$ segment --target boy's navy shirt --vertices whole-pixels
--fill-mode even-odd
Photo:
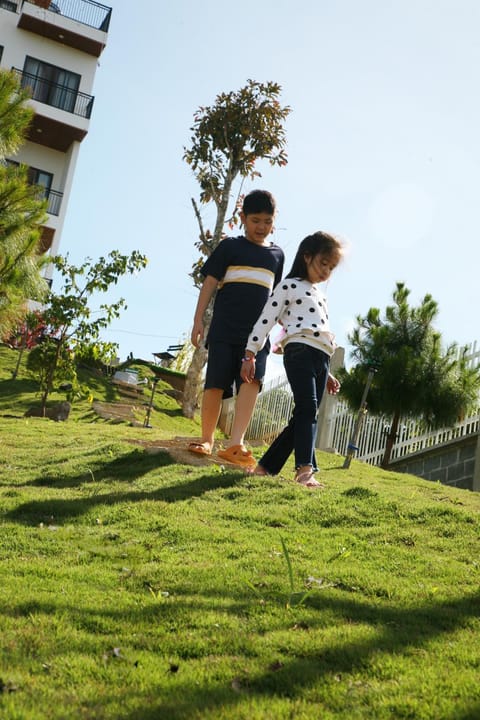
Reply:
[[[251,331],[274,287],[282,279],[284,260],[284,254],[281,248],[274,244],[261,246],[249,241],[245,236],[224,238],[214,250],[201,269],[203,276],[211,275],[219,281],[214,305],[213,316],[208,335],[207,342],[224,342],[234,344],[245,344]]]

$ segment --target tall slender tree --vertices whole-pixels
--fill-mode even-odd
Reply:
[[[41,268],[45,260],[39,253],[39,243],[41,232],[41,225],[45,220],[46,202],[40,199],[39,189],[28,184],[26,167],[6,163],[6,157],[15,154],[22,143],[33,112],[26,104],[29,95],[19,85],[14,73],[1,70],[0,75],[0,337],[6,337],[27,313],[27,299],[42,299],[48,290],[47,282],[41,277]]]
[[[365,317],[357,316],[357,326],[348,338],[353,348],[352,355],[356,363],[350,371],[342,370],[339,374],[342,384],[342,393],[353,409],[358,408],[369,368],[374,367],[377,371],[368,396],[368,407],[371,414],[383,415],[391,419],[382,466],[388,466],[394,444],[397,438],[400,417],[415,417],[432,426],[448,426],[454,424],[465,412],[479,405],[480,377],[480,367],[473,367],[468,363],[467,349],[451,344],[446,349],[442,348],[441,335],[432,327],[438,312],[438,305],[428,293],[418,307],[411,307],[408,302],[410,291],[401,283],[397,283],[393,296],[394,304],[387,307],[383,318],[378,308],[371,308]]]
[[[190,147],[185,148],[184,159],[189,164],[200,187],[199,203],[192,199],[195,215],[199,225],[199,241],[195,244],[201,255],[193,266],[191,275],[196,287],[200,287],[202,280],[200,270],[203,263],[222,239],[227,222],[231,225],[236,224],[236,212],[242,184],[233,198],[234,181],[261,176],[256,167],[257,160],[266,160],[272,165],[284,166],[287,162],[284,122],[290,112],[289,106],[282,106],[279,101],[281,86],[273,82],[260,83],[249,79],[247,84],[237,91],[219,94],[211,106],[199,108],[195,114]],[[202,347],[195,349],[188,371],[183,399],[183,415],[193,418],[200,391],[202,371],[206,361],[206,350]],[[214,203],[216,217],[213,232],[205,228],[202,219],[200,208]],[[205,332],[210,324],[213,305],[213,300],[206,311],[204,320]]]

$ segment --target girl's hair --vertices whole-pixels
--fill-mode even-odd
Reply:
[[[305,257],[312,258],[320,254],[327,257],[334,256],[341,257],[343,254],[343,247],[341,242],[333,236],[323,231],[318,231],[303,239],[300,244],[289,273],[284,277],[291,278],[307,279],[308,275],[308,271]]]
[[[242,209],[245,215],[254,214],[264,212],[273,215],[275,214],[276,204],[273,195],[269,192],[265,190],[253,190],[244,197]]]

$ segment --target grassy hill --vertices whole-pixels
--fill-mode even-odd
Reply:
[[[86,401],[74,406],[66,423],[22,416],[35,399],[35,385],[22,370],[16,382],[9,379],[16,360],[14,351],[0,348],[0,716],[7,720],[72,719],[184,720],[385,719],[477,720],[480,716],[480,698],[478,641],[480,628],[479,495],[353,462],[349,470],[342,470],[343,457],[320,453],[325,491],[313,492],[292,483],[293,464],[278,478],[246,477],[242,471],[211,463],[194,465],[161,448],[172,436],[198,436],[199,424],[183,418],[166,385],[158,383],[149,430],[141,427],[149,394],[130,403],[138,424],[102,419]],[[126,403],[107,378],[88,376],[96,401]]]

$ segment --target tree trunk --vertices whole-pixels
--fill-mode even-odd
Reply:
[[[46,406],[48,397],[53,388],[53,382],[60,355],[61,347],[61,341],[59,341],[56,346],[55,356],[51,366],[48,370],[46,379],[45,388],[41,400],[41,408],[43,413],[43,417],[45,417]]]
[[[12,373],[12,379],[14,380],[17,378],[19,370],[22,357],[26,346],[24,342],[22,340],[22,344],[20,348],[19,347],[19,352],[15,369]]]
[[[188,418],[193,419],[198,402],[202,389],[202,378],[203,369],[206,363],[208,352],[202,343],[200,347],[195,349],[190,365],[187,372],[182,401],[182,410],[183,416]],[[204,314],[204,337],[207,337],[212,317],[214,298],[212,298]]]
[[[184,417],[193,419],[198,404],[198,400],[201,392],[202,374],[203,369],[206,362],[207,350],[201,346],[195,349],[189,368],[187,372],[185,386],[182,401],[182,410]]]
[[[384,454],[381,465],[383,468],[387,468],[390,462],[391,455],[394,444],[396,440],[400,417],[400,413],[395,413],[393,418],[389,432],[387,436],[387,441]]]

